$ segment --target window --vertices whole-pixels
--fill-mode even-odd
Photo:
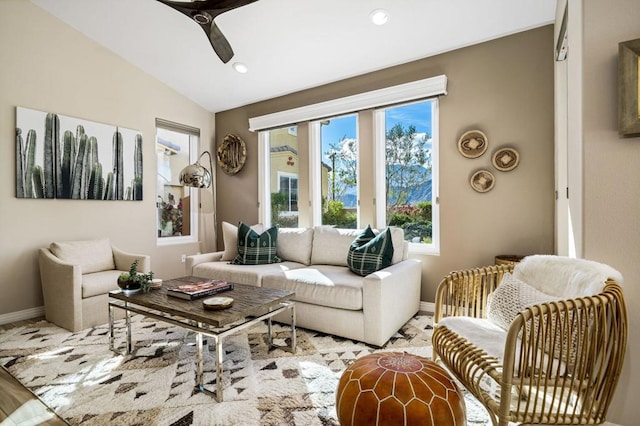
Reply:
[[[376,199],[382,201],[377,204],[378,226],[397,226],[404,229],[405,239],[411,243],[413,251],[438,252],[438,207],[434,196],[437,192],[437,121],[433,119],[437,113],[437,98],[425,101],[380,109],[376,112],[377,136],[377,152],[379,160],[377,170],[377,194]]]
[[[268,154],[269,198],[264,202],[269,203],[270,219],[270,224],[282,227],[298,227],[298,146],[297,127],[293,126],[268,131],[263,135],[269,147]]]
[[[298,180],[297,175],[293,175],[279,172],[279,185],[278,192],[283,195],[283,204],[284,208],[282,211],[283,215],[297,214],[298,208]]]
[[[355,229],[357,225],[358,187],[358,168],[357,160],[358,152],[357,129],[357,114],[348,116],[336,117],[311,124],[320,127],[320,140],[317,147],[321,150],[320,157],[320,165],[315,169],[320,171],[321,192],[315,196],[315,204],[321,208],[321,224]]]
[[[162,244],[187,240],[195,242],[197,235],[197,208],[198,204],[197,195],[197,190],[181,185],[179,181],[179,176],[182,169],[196,160],[197,147],[199,138],[199,130],[157,119],[156,124],[157,186],[156,202],[157,206],[156,226],[158,242]]]
[[[439,250],[438,162],[438,96],[446,94],[446,75],[439,76],[249,119],[250,130],[259,131],[260,218],[261,222],[291,226],[331,225],[346,228],[364,227],[368,224],[381,228],[391,225],[403,228],[411,251],[436,254]],[[287,170],[275,155],[289,155],[295,167]],[[294,143],[275,142],[275,138],[282,138],[281,133],[295,140],[295,151],[289,149]],[[278,196],[278,208],[273,202],[275,192]],[[295,223],[288,221],[292,217],[296,218]]]

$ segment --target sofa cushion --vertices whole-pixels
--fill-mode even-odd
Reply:
[[[67,241],[68,242],[53,242],[50,246],[50,251],[58,258],[64,262],[71,264],[80,266],[82,274],[115,269],[115,265],[111,245],[109,239],[99,239],[97,240]]]
[[[362,230],[333,228],[333,226],[314,226],[313,246],[311,257],[311,264],[316,265],[321,264],[343,266],[348,266],[347,259],[349,248],[354,239],[362,232]],[[392,239],[394,251],[392,260],[392,264],[396,264],[406,258],[404,251],[404,232],[401,228],[395,227],[389,227]],[[379,234],[378,230],[373,229],[374,234]]]
[[[405,247],[407,244],[404,239],[404,232],[403,228],[390,226],[385,229],[389,229],[391,234],[391,239],[393,243],[393,250],[392,264],[398,263],[408,258],[408,252],[409,251],[405,252]],[[373,233],[378,233],[375,229]]]
[[[284,261],[288,260],[307,265],[310,265],[311,259],[311,252],[314,232],[313,228],[278,228],[277,251],[277,256]]]
[[[277,244],[278,228],[274,226],[259,234],[253,230],[246,224],[240,223],[238,229],[238,254],[232,263],[243,265],[257,265],[275,263],[282,261],[277,256]]]
[[[487,318],[491,320],[496,324],[506,330],[508,329],[515,318],[519,313],[527,307],[542,303],[559,300],[558,297],[545,294],[514,277],[509,273],[505,273],[500,284],[491,295],[490,302],[487,311]]]
[[[293,262],[286,262],[261,265],[238,265],[220,261],[221,262],[204,262],[193,267],[192,275],[205,278],[227,280],[225,281],[254,286],[261,286],[263,277],[266,275],[303,267],[304,265]]]
[[[353,229],[341,229],[330,226],[317,226],[313,228],[314,234],[312,247],[311,262],[312,265],[325,265],[348,266],[346,262],[349,248],[354,238],[362,231]]]
[[[223,221],[222,226],[224,249],[221,260],[226,261],[233,261],[238,254],[238,227],[230,223]],[[264,229],[263,224],[256,224],[249,227],[258,233],[262,233]]]
[[[347,260],[348,266],[351,271],[361,276],[365,276],[391,265],[394,250],[391,238],[391,234],[388,228],[376,236],[368,225],[367,227],[352,243],[349,249]]]
[[[82,291],[82,299],[105,294],[112,290],[116,290],[119,288],[117,282],[119,275],[126,271],[120,271],[113,269],[115,270],[102,271],[83,275],[81,287]]]
[[[363,278],[352,273],[345,267],[329,265],[314,265],[316,266],[289,270],[274,274],[263,275],[262,286],[268,288],[286,290],[295,292],[294,300],[301,302],[341,309],[358,310],[363,308],[362,288]]]

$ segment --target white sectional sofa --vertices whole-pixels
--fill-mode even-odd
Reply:
[[[391,336],[420,309],[421,269],[419,260],[408,259],[408,245],[404,240],[403,229],[391,228],[394,251],[392,265],[364,277],[351,272],[346,264],[349,247],[362,230],[342,229],[325,226],[318,226],[313,228],[282,228],[278,230],[277,251],[283,262],[263,265],[238,265],[229,263],[229,252],[238,248],[225,246],[225,251],[188,256],[186,263],[187,274],[207,278],[221,279],[237,283],[276,289],[283,289],[295,292],[296,310],[296,324],[302,327],[365,342],[377,346],[383,346]],[[275,318],[282,322],[289,322],[286,314]]]

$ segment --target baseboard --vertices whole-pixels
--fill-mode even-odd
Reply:
[[[424,312],[433,314],[435,311],[435,304],[432,302],[427,302],[421,301],[420,304],[420,312]]]
[[[31,319],[39,317],[43,317],[45,314],[44,306],[39,306],[41,307],[37,307],[15,312],[0,315],[0,325]]]

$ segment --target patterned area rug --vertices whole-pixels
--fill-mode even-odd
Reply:
[[[228,338],[223,342],[224,356],[224,402],[218,403],[208,395],[195,391],[195,336],[192,332],[150,319],[134,315],[132,324],[134,353],[127,357],[116,355],[108,349],[107,325],[72,333],[44,321],[27,326],[11,329],[0,335],[0,363],[21,382],[41,398],[43,402],[72,425],[337,425],[335,394],[339,377],[346,367],[358,357],[381,351],[402,351],[427,357],[431,356],[432,317],[419,314],[411,320],[382,348],[304,329],[297,328],[297,352],[293,354],[279,349],[267,350],[266,325],[262,324]],[[490,423],[483,407],[465,391],[468,425],[486,425]],[[209,389],[216,389],[212,355],[205,350],[205,380]],[[289,333],[289,327],[274,325],[275,343],[284,345]],[[119,321],[116,335],[122,347],[124,335],[123,321]]]

